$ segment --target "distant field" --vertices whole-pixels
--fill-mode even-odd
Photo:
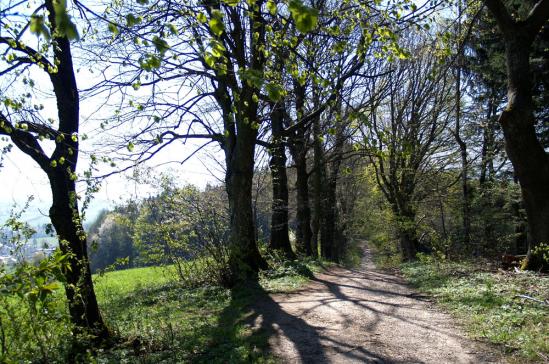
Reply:
[[[146,267],[142,268],[136,268],[105,273],[106,274],[94,274],[93,278],[97,296],[99,300],[107,300],[112,294],[123,295],[128,294],[136,290],[140,290],[149,288],[162,286],[167,284],[176,282],[175,270],[169,267]]]

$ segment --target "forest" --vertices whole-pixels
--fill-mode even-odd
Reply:
[[[13,170],[33,163],[27,171],[48,186],[47,226],[35,226],[25,217],[38,212],[33,183],[19,185],[29,198],[15,201],[0,229],[0,363],[344,363],[348,362],[501,363],[549,363],[549,0],[98,0],[0,0],[0,171],[2,186],[14,177]],[[90,209],[108,182],[116,177],[127,181],[117,200],[94,215]],[[189,183],[187,164],[197,160],[218,182]],[[130,196],[130,184],[148,187],[148,192]]]

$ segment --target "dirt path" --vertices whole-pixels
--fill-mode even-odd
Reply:
[[[364,263],[358,271],[335,268],[316,276],[313,282],[304,289],[296,293],[265,296],[254,305],[258,316],[255,325],[271,331],[270,343],[273,353],[284,363],[454,363],[505,363],[504,359],[489,349],[466,338],[448,315],[436,310],[429,301],[409,288],[401,278],[376,270],[366,253]]]

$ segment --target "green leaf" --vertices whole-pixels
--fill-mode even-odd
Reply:
[[[54,282],[49,284],[41,286],[39,290],[43,291],[47,293],[54,293],[52,292],[60,288],[60,285],[56,282]]]
[[[203,13],[198,13],[196,17],[199,23],[203,24],[204,23],[207,21],[207,16]]]
[[[148,54],[145,58],[140,60],[140,67],[145,70],[147,71],[151,71],[154,69],[158,69],[161,65],[161,58],[153,54]]]
[[[133,152],[133,151],[135,147],[135,145],[131,142],[129,142],[127,146],[127,148],[129,152]]]
[[[285,91],[280,85],[271,82],[266,85],[265,89],[268,95],[269,99],[270,99],[275,102],[276,102],[280,101],[283,97],[285,93]]]
[[[163,39],[157,36],[156,35],[153,39],[153,44],[158,52],[162,55],[166,54],[165,53],[170,47],[167,42]]]
[[[223,0],[222,2],[232,7],[235,7],[239,4],[240,0]]]
[[[204,56],[204,60],[208,67],[213,68],[214,68],[216,60],[216,58],[212,53],[208,52],[206,52]]]
[[[268,2],[267,0],[266,7],[268,11],[269,11],[272,16],[275,16],[277,12],[277,6],[274,1],[270,0]]]
[[[291,0],[289,4],[289,9],[296,26],[296,27],[300,32],[305,33],[312,31],[317,25],[318,21],[318,10],[304,5],[302,3],[300,0]]]
[[[217,35],[215,36],[219,36],[224,33],[225,27],[225,26],[222,20],[223,19],[215,18],[211,18],[209,22],[209,26],[213,34]]]
[[[51,35],[50,34],[49,30],[46,26],[45,24],[44,17],[42,16],[33,15],[32,17],[31,15],[30,29],[31,33],[35,34],[38,36],[42,35],[47,39],[49,39]]]
[[[170,32],[174,35],[178,35],[179,32],[177,28],[174,24],[170,23],[168,25]]]
[[[141,22],[141,18],[140,17],[136,17],[132,14],[128,14],[127,16],[126,14],[126,23],[128,27],[131,27],[140,23]]]
[[[79,35],[76,26],[72,21],[70,17],[67,12],[67,0],[54,0],[53,4],[55,16],[55,23],[56,27],[55,32],[58,36],[65,37],[70,40],[79,40]]]
[[[108,26],[108,30],[115,35],[119,34],[119,30],[117,25],[113,23],[109,23]]]
[[[252,86],[258,89],[260,89],[262,86],[264,82],[264,77],[262,72],[258,70],[252,69],[247,69],[245,70],[240,70],[239,74],[243,81],[244,81],[250,86]]]

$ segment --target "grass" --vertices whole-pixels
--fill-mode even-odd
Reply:
[[[129,269],[94,275],[94,286],[103,317],[116,338],[114,346],[108,349],[101,349],[96,354],[86,353],[75,362],[115,363],[271,363],[275,361],[268,349],[269,332],[262,329],[253,333],[248,322],[258,314],[252,312],[251,304],[261,296],[273,292],[288,292],[299,288],[308,282],[312,272],[321,270],[324,264],[311,260],[289,262],[279,261],[273,264],[274,268],[260,275],[260,284],[228,289],[211,284],[189,285],[183,284],[176,274],[175,267],[153,267]],[[31,315],[25,298],[17,296],[0,296],[3,305],[0,309],[0,345],[6,333],[11,344],[8,354],[0,354],[0,362],[12,363],[40,361],[47,362],[65,362],[70,348],[70,329],[63,290],[59,288],[51,297],[55,312]]]
[[[268,363],[273,363],[274,359],[268,352],[268,332],[252,332],[246,320],[254,314],[249,307],[259,295],[274,292],[288,292],[299,288],[308,282],[311,272],[322,270],[322,264],[312,260],[306,261],[287,262],[261,275],[260,287],[241,287],[231,290],[216,286],[204,286],[197,288],[188,288],[180,285],[172,268],[140,268],[108,273],[95,277],[95,286],[100,306],[107,323],[123,341],[114,348],[100,353],[97,358],[98,363]]]
[[[536,363],[549,361],[549,307],[518,296],[525,295],[541,300],[549,300],[549,276],[526,272],[516,273],[497,271],[489,271],[477,264],[467,263],[439,262],[427,259],[422,261],[403,265],[401,270],[408,281],[421,291],[431,294],[445,308],[458,318],[463,323],[466,330],[472,338],[499,345],[514,361],[522,363],[528,362]]]

